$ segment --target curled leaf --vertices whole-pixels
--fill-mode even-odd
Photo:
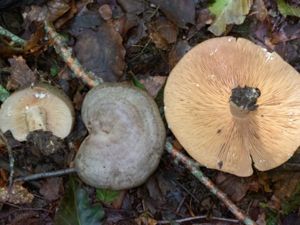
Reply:
[[[232,0],[216,0],[209,8],[210,12],[216,16],[216,18],[212,25],[207,29],[217,36],[219,36],[223,33],[224,33],[226,29],[226,25],[231,24],[241,24],[245,21],[245,16],[248,14],[250,9],[253,2],[252,0],[238,0],[240,1]]]

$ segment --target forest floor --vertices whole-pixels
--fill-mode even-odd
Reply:
[[[170,155],[165,152],[156,172],[141,186],[125,191],[114,191],[93,188],[85,184],[75,175],[68,175],[25,182],[13,187],[14,195],[7,198],[9,179],[9,163],[8,144],[14,158],[14,177],[68,168],[72,166],[75,155],[88,132],[81,119],[80,113],[82,102],[89,88],[82,80],[75,78],[61,57],[55,51],[52,40],[46,39],[42,21],[49,20],[54,24],[56,31],[63,36],[65,44],[73,49],[74,55],[86,69],[93,72],[107,82],[128,82],[145,89],[155,100],[159,108],[163,112],[163,89],[169,73],[183,55],[198,43],[219,36],[243,37],[272,52],[276,52],[300,73],[300,4],[298,0],[241,0],[240,4],[232,0],[97,0],[93,1],[81,0],[32,1],[28,0],[16,1],[15,0],[0,1],[0,26],[27,41],[25,46],[19,43],[15,43],[7,37],[0,36],[0,100],[4,101],[10,93],[36,82],[46,82],[62,89],[70,98],[75,108],[75,126],[70,135],[62,141],[44,132],[38,131],[24,142],[16,141],[9,132],[4,134],[9,143],[0,147],[0,225],[57,225],[130,224],[134,225],[177,224],[228,225],[241,224],[221,201],[211,193],[181,164],[175,164]],[[241,209],[259,225],[300,225],[300,154],[296,154],[281,167],[265,172],[256,171],[251,177],[242,178],[215,170],[202,168],[203,172]],[[57,146],[56,152],[46,156],[41,150],[49,140],[53,140]],[[179,143],[175,144],[178,150],[184,151]],[[173,137],[171,131],[167,131],[167,137]],[[237,25],[229,21],[239,21]]]

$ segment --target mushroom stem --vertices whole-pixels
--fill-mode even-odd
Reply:
[[[242,87],[238,86],[238,87],[232,89],[232,93],[230,97],[230,108],[232,115],[238,118],[245,118],[250,111],[254,111],[259,107],[256,103],[259,96],[260,97],[261,93],[259,89],[257,88],[250,87],[246,86],[242,88]]]
[[[26,119],[27,127],[29,132],[37,130],[47,130],[47,118],[46,111],[42,108],[38,106],[34,106],[27,109],[26,110]]]

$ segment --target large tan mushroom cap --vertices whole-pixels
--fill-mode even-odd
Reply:
[[[71,102],[67,96],[60,90],[52,86],[45,84],[38,84],[38,85],[14,92],[2,105],[0,111],[0,128],[2,132],[11,131],[15,139],[21,141],[25,141],[29,132],[40,129],[46,131],[50,131],[58,137],[63,138],[69,134],[73,126],[74,118],[74,110]]]
[[[232,37],[223,37],[208,40],[198,45],[185,55],[172,71],[168,79],[165,89],[165,110],[167,121],[171,130],[190,155],[206,167],[217,169],[241,176],[248,176],[252,174],[252,160],[257,169],[263,171],[279,166],[290,158],[296,150],[300,143],[300,75],[275,52],[271,53],[247,40],[242,38],[236,39]],[[259,89],[262,95],[257,99],[258,108],[243,117],[233,115],[229,101],[233,88],[248,86]]]
[[[165,139],[165,129],[156,104],[151,97],[141,90],[130,86],[117,83],[119,84],[105,84],[99,85],[91,90],[86,96],[82,106],[82,118],[89,131],[89,135],[81,145],[75,160],[75,166],[79,175],[82,180],[91,186],[118,190],[135,187],[143,183],[154,171],[157,167],[164,149]]]

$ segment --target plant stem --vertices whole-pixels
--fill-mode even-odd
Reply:
[[[17,178],[13,181],[30,181],[45,178],[57,176],[60,176],[72,173],[76,173],[77,172],[75,168],[66,168],[68,169],[64,169],[55,171],[39,173],[22,177]]]
[[[72,49],[68,47],[65,46],[63,39],[55,30],[53,26],[49,21],[45,21],[44,26],[46,32],[48,36],[52,39],[54,43],[54,47],[56,51],[62,58],[77,78],[81,79],[84,82],[90,87],[93,87],[103,82],[102,78],[95,76],[95,74],[91,72],[86,71],[75,57],[72,56]]]
[[[26,41],[12,33],[4,28],[5,27],[0,26],[0,35],[10,38],[13,43],[23,46],[25,45]]]

